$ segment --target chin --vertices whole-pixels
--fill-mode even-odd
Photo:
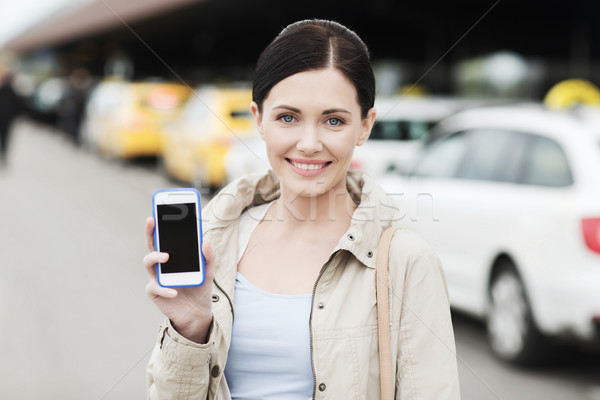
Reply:
[[[340,188],[345,188],[345,179],[338,180],[337,178],[335,183],[330,178],[326,179],[320,179],[312,181],[297,181],[299,180],[288,181],[287,189],[291,192],[294,193],[299,197],[316,197],[328,194],[329,193],[339,191]]]

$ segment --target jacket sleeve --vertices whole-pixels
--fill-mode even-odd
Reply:
[[[400,231],[395,234],[389,259],[403,264],[403,266],[396,265],[398,277],[403,281],[401,293],[391,293],[399,297],[400,317],[397,349],[396,398],[406,400],[455,400],[460,399],[459,383],[455,345],[447,287],[440,261],[431,248],[415,235]]]
[[[153,400],[190,399],[208,399],[210,376],[209,365],[212,351],[214,346],[212,338],[215,329],[212,329],[207,344],[198,344],[188,340],[176,332],[167,319],[160,329],[156,344],[147,367],[147,398]]]

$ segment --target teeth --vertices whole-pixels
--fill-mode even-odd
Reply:
[[[325,164],[304,164],[291,161],[291,163],[296,167],[305,170],[313,170],[320,169],[324,168]]]

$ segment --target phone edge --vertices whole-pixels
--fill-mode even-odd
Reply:
[[[202,251],[203,237],[203,231],[201,213],[201,197],[199,191],[194,188],[172,188],[168,189],[162,189],[155,191],[152,197],[152,212],[155,224],[153,233],[154,237],[154,243],[155,251],[160,251],[157,234],[156,198],[157,194],[163,192],[190,191],[196,195],[197,201],[197,219],[199,234],[200,266],[202,274],[202,279],[200,283],[187,285],[165,285],[161,283],[160,276],[160,263],[156,263],[155,267],[156,269],[156,276],[158,284],[162,287],[170,288],[202,286],[206,279],[205,259]]]

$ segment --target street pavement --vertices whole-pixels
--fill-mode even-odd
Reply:
[[[151,197],[156,190],[177,185],[163,177],[151,162],[124,162],[103,159],[88,151],[76,148],[59,132],[22,119],[14,128],[8,167],[0,170],[0,323],[0,399],[145,399],[145,369],[162,317],[145,295],[144,290],[148,278],[140,260],[146,253],[143,230],[145,218],[151,214]],[[454,315],[462,396],[463,400],[600,400],[600,357],[580,355],[563,359],[559,365],[532,370],[516,369],[497,362],[490,356],[482,326],[466,317]]]
[[[72,146],[60,133],[21,122],[13,132],[8,168],[0,171],[0,270],[3,276],[0,280],[0,342],[2,346],[0,361],[0,399],[139,399],[145,397],[145,367],[162,317],[143,293],[148,277],[140,262],[146,251],[143,231],[145,218],[151,214],[151,197],[154,191],[172,184],[157,174],[136,166],[104,160]]]

